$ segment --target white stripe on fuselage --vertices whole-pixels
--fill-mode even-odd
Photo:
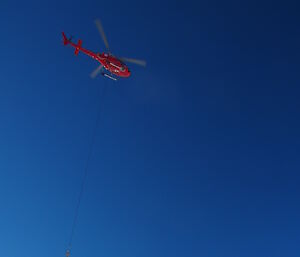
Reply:
[[[120,70],[123,68],[116,65],[115,64],[110,62],[110,65],[114,66],[114,67],[119,69]]]

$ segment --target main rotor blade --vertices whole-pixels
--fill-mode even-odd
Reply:
[[[142,60],[141,60],[130,58],[123,57],[119,59],[124,62],[126,62],[133,63],[138,65],[143,66],[145,67],[146,65],[146,61]]]
[[[108,51],[109,52],[110,52],[109,47],[109,46],[104,30],[101,22],[98,18],[97,20],[96,18],[95,23],[100,34],[106,47]]]
[[[102,69],[103,65],[101,65],[95,69],[90,75],[90,77],[94,79],[100,72]]]

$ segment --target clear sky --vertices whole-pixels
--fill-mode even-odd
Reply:
[[[71,257],[283,257],[300,256],[300,118],[299,84],[300,34],[299,4],[294,1],[136,1],[11,1],[3,0],[0,6],[1,55],[0,66],[0,257],[46,257],[63,256],[68,242],[80,184],[96,119],[97,107],[102,101],[103,107],[76,230]],[[147,68],[130,65],[132,77],[117,82],[101,77],[91,80],[88,74],[97,67],[97,63],[82,54],[74,57],[74,49],[62,46],[61,31],[83,41],[83,46],[94,51],[104,51],[104,46],[94,24],[95,17],[102,20],[112,52],[117,55],[145,59],[148,64]],[[106,97],[101,96],[104,87],[108,87]]]

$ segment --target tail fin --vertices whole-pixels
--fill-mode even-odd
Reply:
[[[62,32],[63,40],[64,45],[66,45],[70,42],[69,41],[64,33],[65,32]]]
[[[81,41],[79,38],[78,43],[75,50],[75,55],[79,55],[78,54],[81,48],[82,44],[82,39]]]

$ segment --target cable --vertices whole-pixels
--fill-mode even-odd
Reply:
[[[97,115],[96,122],[93,134],[91,140],[87,160],[81,185],[78,200],[75,211],[74,218],[71,231],[70,237],[67,250],[65,255],[69,257],[72,244],[72,242],[75,230],[77,223],[79,211],[81,203],[82,196],[84,191],[87,178],[88,170],[91,157],[97,133],[98,125],[101,117],[101,113],[103,108],[104,98],[108,89],[105,85],[102,92],[102,98],[101,96],[102,101],[100,102],[99,103]]]

